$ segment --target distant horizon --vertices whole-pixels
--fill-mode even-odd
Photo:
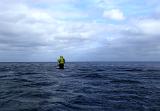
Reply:
[[[71,63],[74,62],[72,63],[77,62],[160,62],[160,61],[66,61],[66,65],[67,63]],[[16,61],[2,62],[0,60],[0,63],[58,63],[55,61],[49,61],[51,62],[43,61],[22,61],[16,62]]]

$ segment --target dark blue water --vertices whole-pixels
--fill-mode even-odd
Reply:
[[[0,111],[160,111],[160,63],[146,63],[135,62],[129,63],[119,63],[102,63],[67,63],[64,70],[56,69],[56,63],[0,63]]]

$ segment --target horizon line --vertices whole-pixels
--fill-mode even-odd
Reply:
[[[56,63],[56,61],[0,61],[0,63]],[[160,61],[66,61],[66,63],[77,62],[160,62]]]

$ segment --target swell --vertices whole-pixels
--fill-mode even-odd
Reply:
[[[103,111],[107,110],[116,111],[122,110],[120,111],[151,110],[160,111],[160,76],[159,74],[160,70],[159,68],[160,64],[154,64],[125,63],[67,63],[65,69],[63,70],[56,69],[56,63],[9,63],[5,64],[0,64],[0,106],[2,111],[16,111],[20,110],[37,111],[86,111]]]

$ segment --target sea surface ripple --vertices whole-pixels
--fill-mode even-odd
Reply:
[[[66,63],[65,69],[61,70],[57,68],[56,63],[0,63],[0,111],[160,111],[160,63],[156,62],[78,62],[71,63]]]

